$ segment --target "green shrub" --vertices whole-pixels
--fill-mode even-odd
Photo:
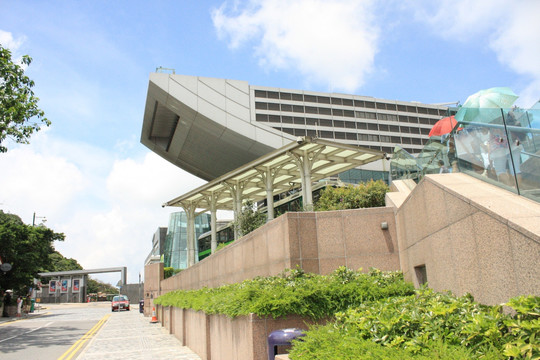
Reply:
[[[164,267],[164,279],[166,279],[182,271],[182,269],[176,269],[172,267]]]
[[[321,211],[338,210],[364,208],[385,206],[385,195],[389,188],[382,180],[372,181],[363,184],[359,184],[355,186],[351,185],[344,187],[339,187],[335,188],[330,186],[323,190],[319,199],[315,205],[315,211]]]
[[[384,272],[373,270],[368,273],[363,273],[346,269],[343,266],[330,275],[305,274],[301,269],[288,270],[277,276],[261,277],[235,284],[227,285],[212,289],[206,288],[189,291],[176,290],[163,295],[155,300],[156,304],[203,311],[209,314],[223,314],[233,317],[253,313],[262,316],[282,317],[291,314],[295,314],[313,319],[319,319],[332,316],[339,311],[343,311],[352,306],[358,306],[365,302],[393,296],[402,296],[411,294],[415,291],[411,284],[404,281],[401,273]]]
[[[536,359],[540,359],[540,297],[528,296],[521,296],[510,300],[506,305],[512,308],[517,313],[514,317],[505,321],[505,324],[509,330],[505,338],[506,343],[504,349],[504,355],[516,358]]]
[[[503,359],[509,357],[516,359],[540,359],[540,351],[538,337],[540,330],[540,298],[531,296],[511,299],[507,305],[515,311],[515,315],[504,314],[501,306],[487,306],[476,303],[470,295],[460,297],[434,292],[428,289],[421,289],[411,296],[387,298],[361,304],[345,311],[337,313],[335,322],[322,327],[313,327],[302,340],[294,345],[291,358],[297,360],[324,358],[317,355],[317,347],[324,354],[334,347],[339,351],[356,347],[366,350],[364,342],[376,344],[382,348],[403,349],[415,358],[454,359]],[[336,353],[327,358],[347,358]],[[395,354],[390,352],[384,356],[391,358]],[[397,353],[396,357],[409,358]]]
[[[216,248],[216,252],[224,248],[229,244],[227,243],[218,243],[218,244]]]
[[[266,214],[259,211],[260,210],[255,210],[253,202],[251,200],[247,200],[244,204],[241,212],[233,223],[234,228],[239,232],[241,236],[246,235],[258,228],[266,223]]]
[[[323,326],[313,326],[306,334],[306,336],[293,341],[293,347],[289,353],[291,360],[325,360],[329,359],[352,360],[406,360],[410,359],[421,360],[430,360],[434,359],[447,360],[458,360],[477,359],[478,357],[465,347],[448,345],[440,341],[431,341],[427,343],[425,351],[421,353],[413,353],[405,349],[397,347],[385,347],[373,341],[354,336],[342,330],[337,328],[332,324],[328,324]],[[484,360],[501,358],[495,350],[485,355]]]

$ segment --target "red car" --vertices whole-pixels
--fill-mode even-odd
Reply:
[[[128,297],[124,295],[117,295],[119,296],[114,296],[114,297],[111,303],[111,311],[114,312],[115,310],[120,311],[120,309],[124,309],[128,311],[130,310],[130,305]]]

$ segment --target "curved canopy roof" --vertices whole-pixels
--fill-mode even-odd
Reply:
[[[186,207],[194,205],[203,212],[211,210],[213,200],[216,210],[234,210],[234,200],[230,190],[232,186],[240,186],[242,190],[242,199],[250,199],[256,202],[267,198],[266,184],[263,180],[268,176],[272,176],[272,195],[282,194],[286,191],[302,187],[301,162],[307,159],[311,164],[311,182],[315,182],[339,173],[383,158],[385,154],[379,151],[337,143],[321,139],[314,139],[306,137],[276,150],[230,172],[202,186],[163,204],[163,206],[173,206]]]

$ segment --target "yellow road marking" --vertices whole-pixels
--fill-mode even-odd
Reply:
[[[56,360],[70,360],[81,348],[84,344],[94,336],[97,331],[101,328],[111,315],[109,314],[103,317],[102,319],[76,342],[60,357]]]

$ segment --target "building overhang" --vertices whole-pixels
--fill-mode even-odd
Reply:
[[[261,156],[291,141],[294,137],[281,133],[270,127],[252,121],[250,90],[249,83],[242,81],[228,80],[160,73],[152,73],[150,76],[140,142],[157,154],[186,171],[207,181],[212,180]]]

